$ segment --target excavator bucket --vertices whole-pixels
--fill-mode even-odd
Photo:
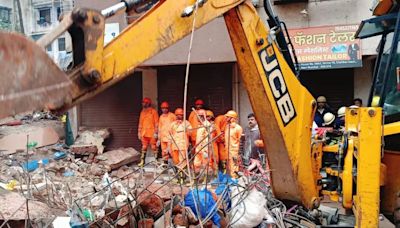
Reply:
[[[71,100],[70,88],[72,83],[67,76],[53,61],[42,48],[27,38],[19,34],[0,32],[0,119],[9,116],[28,111],[59,108],[67,102]]]

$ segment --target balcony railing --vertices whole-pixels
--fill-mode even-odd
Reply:
[[[61,0],[32,0],[32,4],[35,5],[43,5],[52,4],[54,2],[58,2]]]
[[[40,21],[41,20],[37,21],[36,22],[34,26],[34,31],[32,32],[45,32],[52,29],[53,28],[59,23],[57,22],[52,22]]]

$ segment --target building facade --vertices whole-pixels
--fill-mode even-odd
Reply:
[[[74,2],[71,0],[27,0],[30,10],[29,15],[29,19],[26,34],[34,40],[37,40],[41,37],[49,32],[53,29],[59,24],[59,20],[58,20],[61,15],[72,11]],[[65,34],[56,40],[50,45],[45,48],[48,54],[60,67],[65,68],[68,63],[72,59],[66,54],[72,50],[69,47],[70,39],[68,35]]]
[[[58,18],[63,14],[70,12],[73,8],[74,0],[0,0],[0,30],[7,31],[13,31],[21,33],[34,40],[38,40],[38,39],[52,30],[59,24]],[[71,41],[69,35],[64,34],[47,47],[45,48],[47,53],[60,67],[65,69],[70,63],[72,58],[70,54],[71,50],[70,45]]]
[[[115,137],[109,142],[112,147],[133,146],[138,148],[139,142],[136,135],[138,118],[141,106],[140,100],[144,97],[151,97],[156,107],[163,101],[168,101],[173,109],[182,106],[185,70],[190,39],[186,37],[174,45],[168,48],[144,63],[138,68],[136,73],[105,92],[109,101],[105,102],[105,97],[101,95],[81,104],[78,110],[79,122],[80,126],[97,127],[111,127]],[[190,109],[195,99],[202,98],[205,102],[207,107],[213,110],[216,115],[222,114],[231,109],[238,110],[241,124],[247,125],[247,115],[252,112],[247,92],[242,83],[235,56],[223,18],[219,17],[195,32],[191,56],[191,63],[188,96],[188,108]],[[343,105],[351,105],[353,98],[360,97],[366,103],[372,79],[372,72],[378,43],[377,39],[367,39],[360,42],[359,59],[360,65],[354,67],[344,66],[326,67],[322,69],[302,70],[299,78],[302,83],[315,97],[321,95],[325,95],[333,109],[337,109]],[[370,0],[340,0],[322,1],[310,0],[295,1],[287,0],[283,1],[275,0],[273,7],[275,12],[286,25],[289,30],[304,30],[308,29],[358,25],[362,20],[370,17]],[[76,6],[103,9],[114,4],[119,1],[81,0],[75,0]],[[111,34],[117,34],[127,26],[125,15],[119,15],[106,21],[106,34],[111,33],[107,30],[107,26],[118,24],[118,31],[113,30]],[[257,11],[263,19],[267,19],[261,1],[252,1],[257,7]]]
[[[22,32],[23,28],[21,28],[21,24],[23,19],[22,16],[22,12],[20,12],[21,7],[21,3],[19,1],[13,0],[0,0],[0,30],[5,31],[10,31],[8,32],[15,31]]]

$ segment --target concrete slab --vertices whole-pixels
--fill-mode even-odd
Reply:
[[[139,161],[140,157],[140,153],[133,148],[122,148],[120,149],[114,150],[106,152],[101,156],[105,158],[104,162],[103,160],[98,163],[103,164],[108,166],[112,169],[117,169],[124,165]]]
[[[34,124],[29,124],[17,126],[10,127],[10,126],[0,128],[0,151],[4,154],[12,154],[20,150],[26,150],[27,140],[28,135],[29,137],[29,142],[37,142],[37,148],[50,145],[57,143],[61,136],[59,128],[63,129],[61,123],[54,123],[52,124],[44,123],[43,124],[37,123]]]

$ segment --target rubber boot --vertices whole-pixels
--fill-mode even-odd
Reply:
[[[143,167],[145,162],[146,154],[147,151],[145,150],[144,149],[141,153],[141,160],[139,164],[138,165],[139,167]]]

